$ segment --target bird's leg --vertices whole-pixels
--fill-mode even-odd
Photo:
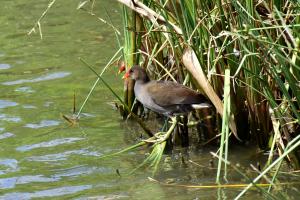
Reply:
[[[180,123],[177,123],[176,129],[174,131],[173,137],[173,141],[175,145],[182,145],[180,146],[185,147],[189,145],[188,130],[187,122],[188,120],[186,115],[182,115],[184,116],[177,116],[177,121]]]
[[[145,107],[144,106],[142,112],[141,117],[146,120],[149,118],[149,109]]]
[[[189,145],[188,128],[187,124],[188,120],[187,115],[182,115],[184,116],[177,116],[177,120],[179,123],[177,125],[175,130],[174,131],[173,137],[173,141],[175,145],[181,145],[183,147],[187,147]]]
[[[178,137],[179,135],[180,130],[179,129],[180,118],[177,116],[175,116],[178,123],[177,123],[176,127],[175,127],[173,132],[172,139],[173,144],[177,146],[180,142],[180,137]]]
[[[162,133],[163,132],[167,131],[168,127],[168,121],[169,117],[165,116],[164,117],[164,124],[161,129]]]
[[[188,121],[187,115],[183,115],[181,119],[182,123],[181,129],[179,130],[181,130],[179,134],[180,134],[181,142],[181,146],[183,147],[187,147],[189,144],[188,127],[187,125]]]

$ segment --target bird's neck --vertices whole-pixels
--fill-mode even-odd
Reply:
[[[137,81],[136,79],[135,84],[139,85],[143,85],[148,83],[149,82],[150,82],[149,78],[148,80],[140,79],[138,80]]]
[[[149,82],[150,82],[150,80],[148,76],[146,75],[148,74],[142,74],[136,81],[136,83],[141,84],[145,84]]]

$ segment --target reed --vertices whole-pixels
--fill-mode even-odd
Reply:
[[[255,141],[258,147],[264,150],[271,149],[265,169],[269,169],[273,167],[280,168],[281,162],[274,160],[274,152],[279,153],[281,161],[285,160],[296,169],[300,167],[299,144],[294,140],[298,136],[300,129],[300,114],[299,110],[300,102],[300,14],[300,1],[258,1],[252,0],[234,1],[221,0],[217,1],[183,0],[117,0],[137,14],[131,17],[139,16],[141,30],[132,28],[125,30],[139,37],[139,44],[134,47],[135,51],[131,53],[140,57],[136,62],[146,68],[153,79],[171,80],[183,83],[200,91],[210,99],[219,115],[210,121],[211,133],[207,140],[217,137],[221,133],[219,157],[228,159],[229,131],[240,141]],[[125,38],[125,44],[128,44],[130,34],[126,33]],[[220,182],[220,169],[216,182]],[[196,118],[189,118],[191,125]],[[221,117],[223,123],[217,123]],[[219,165],[221,170],[222,163],[220,160]],[[217,130],[212,129],[217,126]]]
[[[257,187],[271,199],[277,198],[271,195],[270,190],[274,187],[283,162],[287,162],[295,169],[300,169],[300,157],[299,153],[300,139],[300,56],[300,2],[295,0],[279,0],[269,1],[247,0],[221,0],[215,1],[187,0],[118,0],[122,5],[123,30],[124,46],[121,45],[120,33],[111,22],[98,18],[102,22],[108,25],[113,29],[120,48],[104,69],[110,65],[121,51],[127,69],[134,64],[139,64],[146,68],[153,79],[177,81],[198,90],[208,97],[214,106],[216,115],[211,112],[197,113],[188,118],[188,124],[198,124],[199,118],[207,123],[207,133],[204,142],[208,143],[220,137],[218,154],[212,154],[219,159],[216,179],[217,187],[223,187],[221,176],[223,171],[223,179],[227,180],[227,167],[230,163],[228,158],[231,135],[239,142],[255,141],[258,147],[264,150],[270,150],[267,163],[264,168],[255,179],[249,181],[235,199],[239,199],[253,186]],[[135,106],[133,87],[134,82],[130,80],[125,81],[124,98],[120,98],[101,76],[103,72],[99,75],[90,64],[80,59],[98,78],[76,116],[79,116],[85,104],[96,85],[100,81],[111,91],[120,102],[123,109],[122,117],[133,116],[148,134],[149,138],[119,152],[106,156],[113,156],[145,145],[152,146],[152,151],[150,155],[138,168],[148,163],[156,172],[167,144],[171,140],[175,127],[179,122],[177,118],[172,118],[172,124],[167,131],[152,134],[136,114],[139,106]],[[43,35],[40,23],[57,0],[51,0],[48,6],[28,33],[30,36],[38,27],[41,40]],[[95,1],[86,0],[79,4],[78,9],[82,9],[91,1],[90,14],[94,16],[93,10]],[[267,185],[257,183],[263,176],[269,176]],[[265,186],[269,186],[268,191],[261,189]],[[207,120],[207,113],[212,120]],[[275,159],[275,152],[280,155]]]
[[[218,154],[212,154],[219,159],[216,179],[217,187],[223,187],[221,176],[223,172],[223,180],[227,180],[227,167],[230,163],[228,158],[231,135],[239,142],[255,141],[258,147],[264,150],[269,150],[268,160],[264,168],[255,179],[249,180],[249,185],[243,185],[244,188],[235,199],[240,199],[253,185],[259,189],[271,199],[277,198],[271,195],[270,190],[274,187],[283,162],[287,162],[295,169],[300,169],[300,157],[299,153],[300,139],[300,56],[300,2],[293,0],[280,1],[234,0],[203,1],[197,0],[118,0],[122,5],[123,31],[124,45],[121,45],[120,33],[112,23],[96,16],[93,11],[95,1],[86,0],[79,4],[78,9],[83,9],[86,4],[91,3],[89,14],[111,27],[115,34],[120,48],[99,75],[92,66],[82,59],[81,60],[98,78],[92,87],[81,107],[76,117],[78,118],[85,104],[96,85],[100,81],[110,90],[121,103],[123,117],[133,116],[148,134],[149,138],[119,152],[104,157],[117,155],[145,145],[153,147],[150,155],[138,168],[148,163],[156,172],[158,168],[167,144],[172,138],[176,125],[181,122],[179,118],[172,118],[172,124],[167,131],[152,134],[142,121],[136,114],[141,105],[135,104],[133,88],[134,84],[132,80],[125,81],[124,94],[123,99],[119,97],[101,76],[105,69],[113,63],[121,51],[127,69],[134,64],[139,64],[146,68],[153,79],[168,80],[182,83],[202,92],[214,105],[215,111],[195,114],[189,116],[187,125],[198,125],[199,119],[206,122],[208,134],[204,134],[205,144],[219,138],[219,147]],[[38,27],[41,40],[43,35],[40,23],[57,0],[51,0],[48,6],[28,33],[30,36]],[[266,176],[269,183],[265,185],[257,183],[261,178]],[[268,191],[261,188],[268,185]],[[182,137],[182,141],[189,141]],[[279,156],[275,157],[276,152]]]

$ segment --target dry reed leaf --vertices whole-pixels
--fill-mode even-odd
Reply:
[[[148,19],[156,26],[158,26],[158,24],[166,24],[167,22],[163,16],[155,12],[155,11],[148,7],[140,1],[138,0],[116,0],[119,2],[125,5],[131,9],[135,11],[143,17],[147,18]],[[182,30],[177,26],[169,21],[168,20],[168,24],[171,25],[175,32],[179,34],[182,34]]]
[[[202,69],[197,57],[195,53],[191,48],[187,48],[184,53],[182,59],[183,63],[188,70],[193,76],[205,93],[214,105],[218,113],[222,116],[223,114],[223,104],[221,100],[217,95],[206,77]],[[231,115],[229,124],[230,128],[234,135],[238,140],[240,140],[237,134],[236,126],[233,115]]]

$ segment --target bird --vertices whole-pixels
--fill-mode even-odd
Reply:
[[[129,78],[135,80],[134,91],[137,100],[145,107],[155,112],[163,115],[169,117],[181,115],[185,114],[195,109],[198,109],[211,107],[211,105],[205,96],[181,84],[170,81],[164,81],[150,80],[148,74],[147,76],[146,70],[138,65],[134,65],[124,74],[123,78]]]

